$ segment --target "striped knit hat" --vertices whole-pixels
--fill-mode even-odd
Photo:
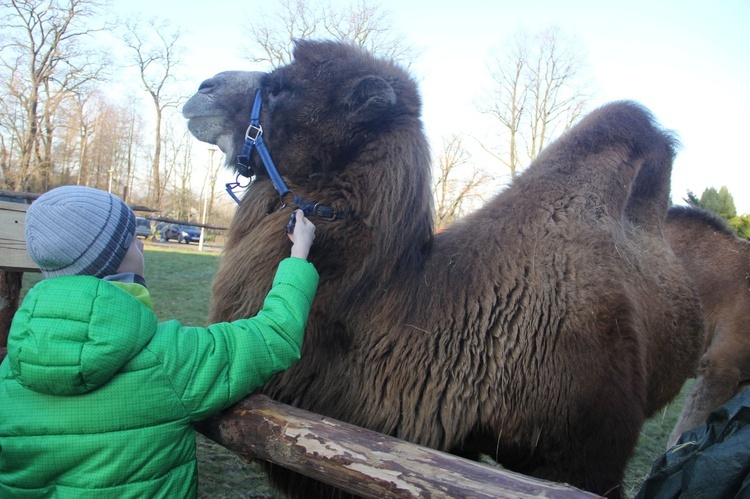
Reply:
[[[54,277],[66,275],[89,275],[101,278],[115,273],[121,264],[134,236],[136,224],[134,212],[121,200],[108,192],[81,186],[61,186],[42,195],[27,209],[25,228],[27,250],[31,258],[39,267],[45,277]]]

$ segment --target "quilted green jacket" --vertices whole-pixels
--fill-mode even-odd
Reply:
[[[263,308],[257,317],[203,327],[184,327],[175,321],[158,323],[152,311],[136,298],[111,283],[89,276],[67,276],[43,280],[31,290],[14,317],[8,341],[8,355],[0,366],[0,497],[105,498],[195,497],[197,483],[195,438],[192,424],[235,403],[299,359],[303,333],[319,278],[310,262],[292,257],[281,262]]]

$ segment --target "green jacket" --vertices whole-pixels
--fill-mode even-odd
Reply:
[[[293,257],[282,261],[263,307],[256,317],[204,327],[182,327],[176,320],[158,323],[152,311],[136,298],[111,283],[89,276],[64,276],[41,281],[30,292],[15,315],[8,340],[8,355],[0,366],[0,497],[112,498],[147,497],[183,498],[195,496],[197,483],[195,438],[192,424],[232,405],[299,359],[303,333],[319,278],[311,263]]]

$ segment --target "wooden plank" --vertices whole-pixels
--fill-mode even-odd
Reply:
[[[37,193],[32,193],[16,191],[0,190],[0,197],[19,199],[30,201],[37,199],[41,195]]]
[[[32,261],[26,250],[25,235],[25,216],[28,205],[24,204],[0,201],[0,269],[19,272],[39,272],[37,265]]]
[[[493,467],[421,446],[280,403],[259,394],[245,399],[223,414],[200,424],[196,430],[245,459],[263,459],[361,496],[375,498],[398,497],[429,497],[516,498],[549,497],[577,499],[599,497],[568,485],[545,481]]]

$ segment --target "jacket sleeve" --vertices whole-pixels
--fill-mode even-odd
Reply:
[[[163,365],[175,390],[181,398],[190,418],[196,421],[203,419],[235,403],[265,383],[275,374],[291,367],[300,357],[304,330],[318,283],[318,275],[313,265],[303,259],[287,258],[281,262],[275,276],[272,287],[264,302],[262,309],[255,317],[211,325],[206,328],[180,326],[175,320],[160,324],[159,349]]]

